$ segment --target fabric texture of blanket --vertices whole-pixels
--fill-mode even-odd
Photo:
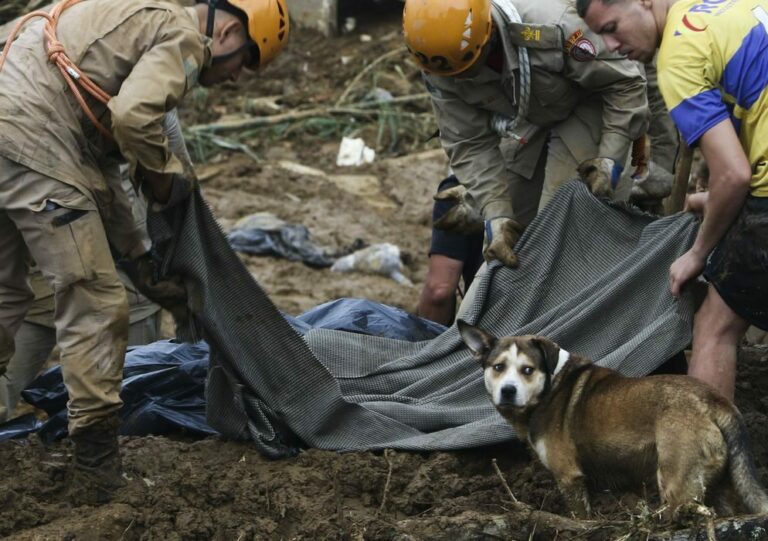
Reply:
[[[292,454],[301,446],[338,450],[382,449],[447,450],[499,443],[515,437],[511,428],[495,410],[486,395],[480,369],[461,340],[455,325],[433,340],[412,342],[324,329],[311,330],[302,338],[284,319],[230,247],[199,192],[184,207],[149,217],[150,231],[164,263],[164,273],[182,275],[190,294],[191,317],[180,331],[189,338],[204,338],[211,347],[207,392],[207,423],[228,437],[252,440],[266,455],[278,457]],[[528,228],[516,247],[521,266],[513,270],[493,263],[478,280],[472,306],[462,307],[465,319],[497,335],[542,334],[556,341],[560,346],[632,376],[646,375],[689,344],[694,302],[691,291],[675,300],[668,290],[668,268],[692,244],[698,227],[692,214],[681,214],[659,219],[598,200],[579,182],[566,184]]]

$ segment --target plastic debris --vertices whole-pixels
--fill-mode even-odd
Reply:
[[[331,271],[342,272],[360,272],[388,276],[402,285],[413,286],[412,282],[402,273],[404,269],[400,255],[400,250],[396,245],[389,243],[379,243],[368,247],[338,259],[331,267]]]
[[[393,101],[394,97],[390,92],[385,89],[377,87],[368,92],[364,98],[363,103],[371,102],[380,104],[389,103]]]
[[[299,224],[290,224],[270,213],[263,212],[250,215],[237,222],[233,230],[229,233],[228,238],[231,247],[236,251],[253,255],[269,255],[281,257],[293,261],[301,261],[312,267],[329,267],[334,263],[334,257],[327,250],[314,244],[307,228]]]
[[[358,166],[367,163],[372,163],[375,158],[375,150],[367,147],[362,138],[352,138],[344,137],[341,142],[336,162],[338,166]]]

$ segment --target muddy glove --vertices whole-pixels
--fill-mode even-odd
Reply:
[[[160,174],[152,171],[140,170],[139,175],[141,182],[142,190],[152,206],[152,210],[156,211],[160,211],[172,208],[186,200],[195,189],[197,184],[197,179],[192,172],[185,175],[175,173],[171,174]]]
[[[524,227],[513,219],[504,217],[500,217],[485,221],[485,232],[483,250],[483,255],[486,261],[498,260],[507,267],[517,267],[518,263],[517,255],[514,251],[514,247],[523,232]]]
[[[186,287],[180,277],[176,276],[159,279],[159,271],[150,251],[134,259],[121,261],[120,265],[125,271],[137,289],[150,300],[172,313],[174,317],[178,321],[186,317],[187,295]]]
[[[436,200],[451,201],[455,202],[454,206],[436,221],[432,226],[436,229],[452,233],[467,234],[478,233],[484,229],[482,217],[467,199],[467,190],[463,185],[459,185],[439,192],[432,197]]]
[[[594,158],[582,162],[577,168],[577,170],[580,180],[588,186],[592,194],[598,197],[607,198],[611,196],[619,181],[623,170],[623,166],[614,160],[607,158]]]
[[[642,201],[652,199],[663,199],[671,194],[674,178],[673,174],[651,161],[650,161],[645,169],[638,172],[632,175],[633,184],[630,197],[633,200]]]

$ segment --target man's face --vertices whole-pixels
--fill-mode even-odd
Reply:
[[[236,81],[239,77],[243,68],[246,64],[248,54],[247,50],[243,50],[238,53],[224,60],[202,70],[199,77],[200,86],[209,87],[228,81]]]
[[[609,5],[604,4],[602,0],[592,0],[584,18],[590,29],[600,35],[609,49],[625,55],[630,59],[648,63],[652,60],[659,43],[660,37],[651,7],[651,0],[621,0]]]
[[[224,27],[224,30],[215,34],[213,39],[212,48],[213,64],[202,71],[199,77],[199,82],[202,86],[209,87],[227,81],[236,81],[239,77],[243,67],[250,62],[248,47],[248,40],[244,29],[238,21],[234,21]]]

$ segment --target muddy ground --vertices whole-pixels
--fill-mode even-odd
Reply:
[[[540,516],[519,511],[491,462],[495,457],[514,497],[538,510],[565,515],[565,507],[550,475],[517,444],[453,453],[335,453],[310,449],[294,459],[268,461],[247,444],[211,439],[191,441],[179,436],[123,439],[127,486],[112,503],[98,508],[70,506],[64,472],[71,450],[65,441],[46,449],[34,438],[0,445],[0,537],[11,539],[144,540],[209,539],[243,541],[253,539],[553,539],[555,529],[543,527]],[[431,194],[447,168],[436,141],[426,141],[434,128],[426,102],[416,99],[406,105],[354,120],[333,114],[261,128],[223,132],[224,144],[246,144],[253,154],[223,150],[207,135],[188,133],[206,197],[225,228],[253,212],[268,211],[287,221],[307,225],[317,243],[336,251],[357,243],[391,242],[401,247],[412,288],[378,276],[334,273],[275,258],[243,256],[243,260],[280,309],[295,315],[323,302],[346,296],[363,297],[413,310],[424,275],[429,238]],[[374,86],[401,97],[423,93],[416,70],[397,52],[350,87],[359,70],[400,45],[397,13],[373,10],[373,18],[358,18],[355,32],[330,40],[311,32],[295,32],[287,52],[263,73],[217,90],[196,92],[182,111],[185,126],[244,119],[250,113],[263,116],[270,107],[254,98],[277,95],[275,114],[289,114],[301,108],[332,107],[348,88],[346,104],[359,102]],[[559,539],[642,539],[670,528],[649,513],[637,496],[602,493],[597,496],[598,522],[577,534],[561,531]],[[751,432],[762,482],[768,482],[768,401],[763,391],[768,385],[768,349],[755,347],[743,349],[737,395]],[[341,135],[362,136],[378,153],[375,163],[357,168],[337,168],[334,161]],[[332,176],[341,174],[364,176],[352,182]],[[650,507],[658,503],[650,490]]]
[[[64,466],[71,456],[66,441],[45,449],[36,439],[0,444],[0,536],[9,539],[135,540],[368,539],[554,539],[557,528],[543,526],[546,515],[531,515],[515,505],[491,461],[495,458],[512,494],[535,509],[567,516],[564,504],[549,473],[517,444],[452,453],[413,453],[401,452],[340,454],[310,449],[295,458],[276,461],[266,460],[249,444],[209,439],[188,442],[181,438],[149,437],[122,439],[127,486],[112,503],[99,507],[73,507],[67,501]],[[558,539],[643,539],[670,531],[670,526],[657,517],[651,519],[642,499],[630,494],[616,495],[605,492],[595,495],[597,520],[580,532],[562,531]],[[768,483],[768,402],[763,390],[768,386],[768,348],[756,347],[742,350],[737,396],[751,433],[761,481]],[[651,509],[659,504],[651,488],[648,493]]]

